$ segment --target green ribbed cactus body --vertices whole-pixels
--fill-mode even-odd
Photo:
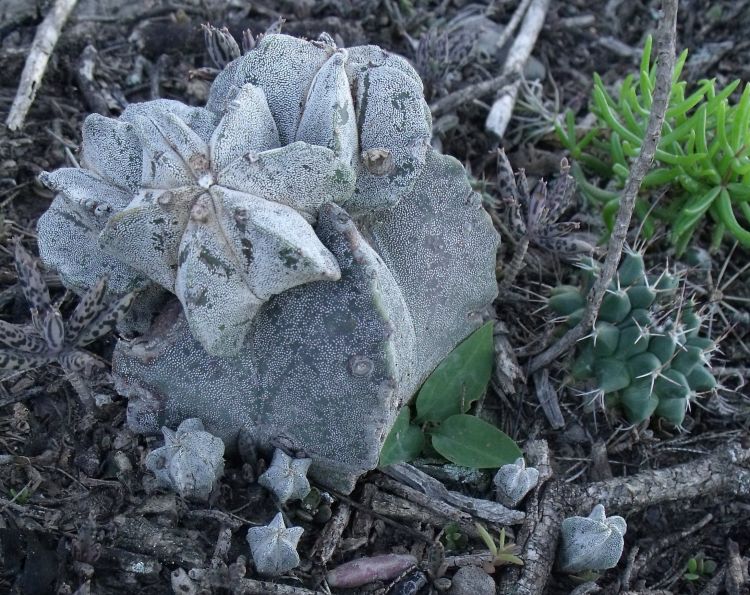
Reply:
[[[690,402],[698,393],[712,390],[717,385],[708,365],[714,342],[700,335],[701,320],[691,304],[681,303],[677,293],[678,279],[666,272],[659,275],[647,275],[642,255],[630,253],[625,255],[602,303],[598,317],[591,334],[580,342],[570,370],[571,377],[576,381],[592,383],[608,404],[619,406],[630,423],[640,423],[655,414],[678,426],[682,424]],[[565,325],[570,328],[576,325],[583,315],[586,294],[598,276],[598,263],[591,261],[584,266],[584,288],[567,285],[554,288],[549,300],[550,309],[565,318]]]

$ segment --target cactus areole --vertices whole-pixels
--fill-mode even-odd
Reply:
[[[406,61],[375,46],[337,48],[325,34],[317,42],[269,33],[250,51],[227,65],[214,82],[205,109],[165,99],[130,105],[117,120],[91,114],[84,122],[81,167],[56,170],[40,177],[58,195],[38,225],[40,254],[71,288],[84,292],[106,274],[111,294],[140,291],[114,354],[113,371],[118,389],[129,398],[129,424],[139,431],[154,432],[195,416],[231,448],[277,443],[313,458],[312,474],[333,487],[350,488],[354,477],[377,466],[379,451],[398,411],[443,357],[482,323],[482,312],[496,296],[495,259],[499,238],[459,162],[430,148],[431,118],[419,77]]]

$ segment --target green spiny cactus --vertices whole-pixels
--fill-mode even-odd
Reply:
[[[717,383],[708,366],[710,352],[716,347],[710,339],[699,336],[701,320],[692,303],[682,305],[676,291],[679,284],[677,277],[666,272],[657,276],[647,274],[642,256],[637,253],[626,253],[603,301],[592,333],[581,341],[570,371],[573,380],[594,382],[597,395],[602,395],[608,404],[620,406],[629,422],[638,423],[655,414],[678,426],[682,424],[690,402],[697,394],[714,389]],[[598,263],[590,261],[583,265],[585,283],[583,289],[565,284],[552,290],[548,306],[564,318],[566,326],[572,327],[581,319],[585,304],[585,296],[598,275]]]

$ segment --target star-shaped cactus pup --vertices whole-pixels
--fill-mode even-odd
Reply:
[[[220,439],[205,431],[200,419],[192,418],[182,422],[175,432],[166,427],[162,428],[165,445],[150,452],[145,460],[146,467],[152,471],[161,485],[173,489],[183,498],[201,501],[207,501],[217,481],[223,474],[224,463],[223,459],[224,445]]]
[[[259,484],[271,491],[282,504],[290,500],[302,500],[310,491],[310,485],[306,475],[313,460],[308,458],[294,459],[280,449],[276,449],[270,466],[258,479]]]
[[[268,526],[252,527],[248,530],[247,539],[257,571],[261,574],[274,576],[283,574],[299,565],[300,559],[296,549],[299,540],[304,530],[300,527],[286,527],[281,513],[278,513]]]
[[[530,491],[537,485],[539,476],[538,470],[534,468],[527,468],[523,457],[519,457],[514,463],[502,466],[493,478],[493,482],[496,488],[496,492],[497,498],[501,503],[510,508],[514,508],[526,495]]]
[[[65,320],[51,301],[48,288],[38,267],[38,263],[17,240],[15,247],[16,270],[24,296],[30,307],[32,320],[31,325],[18,325],[0,321],[0,374],[17,372],[56,362],[64,371],[84,403],[91,404],[91,393],[80,375],[89,376],[94,369],[106,367],[106,363],[96,356],[82,348],[112,331],[131,305],[135,294],[130,293],[112,302],[104,299],[107,288],[107,278],[101,278],[91,290],[85,294],[70,316]]]
[[[624,541],[623,537],[627,529],[626,521],[620,516],[606,517],[604,507],[598,503],[587,518],[577,516],[564,519],[562,523],[559,556],[560,569],[564,572],[571,573],[605,570],[614,567],[620,559],[624,546]]]

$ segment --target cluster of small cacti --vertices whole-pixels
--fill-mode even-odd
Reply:
[[[175,431],[163,426],[164,445],[151,451],[145,459],[145,467],[153,473],[159,486],[171,489],[185,499],[206,502],[215,490],[224,470],[224,444],[220,439],[207,432],[199,419],[193,418],[184,420]],[[267,575],[277,575],[285,573],[298,565],[300,560],[296,550],[297,543],[303,531],[301,527],[286,527],[281,512],[267,526],[249,528],[247,539],[258,572]],[[304,498],[311,490],[306,475],[312,459],[295,459],[276,448],[270,467],[259,477],[258,483],[273,493],[280,504]]]
[[[608,404],[619,405],[631,423],[638,423],[655,414],[678,426],[682,424],[691,400],[699,393],[713,389],[717,383],[708,366],[710,353],[715,346],[710,339],[700,336],[701,319],[692,305],[679,296],[677,277],[665,272],[657,276],[646,273],[642,256],[636,253],[626,253],[603,301],[594,327],[590,335],[579,343],[576,357],[570,370],[574,380],[593,382],[596,395],[603,395]],[[598,275],[598,264],[592,262],[585,266],[587,282],[584,287],[560,286],[554,289],[549,300],[549,307],[556,313],[565,317],[567,327],[575,326],[583,316],[587,291]]]
[[[303,532],[301,527],[286,527],[281,512],[267,526],[250,528],[247,538],[258,573],[269,575],[277,575],[282,574],[296,567],[300,561],[296,548],[299,539]],[[311,489],[307,476],[312,460],[308,458],[293,458],[277,447],[274,453],[270,466],[258,479],[258,483],[274,495],[278,502],[282,505],[291,500],[302,500],[310,493]]]
[[[622,554],[624,546],[624,541],[623,537],[627,530],[627,523],[621,516],[606,517],[605,510],[601,504],[597,504],[588,517],[575,516],[564,519],[561,528],[561,539],[558,556],[559,566],[563,572],[574,574],[590,571],[598,571],[613,568],[618,562]]]
[[[445,355],[482,323],[482,312],[496,296],[495,255],[499,237],[459,162],[430,148],[431,116],[419,77],[406,60],[374,46],[340,48],[325,34],[314,42],[272,32],[244,45],[244,56],[223,31],[208,31],[217,64],[234,58],[214,80],[206,107],[191,107],[170,99],[130,104],[117,120],[91,114],[84,123],[80,166],[43,174],[40,179],[58,195],[38,224],[40,254],[70,288],[84,292],[106,273],[113,295],[140,290],[124,329],[134,340],[117,342],[112,371],[118,390],[129,397],[129,422],[136,431],[151,432],[195,416],[230,445],[243,430],[262,444],[281,436],[292,438],[292,447],[313,454],[313,468],[329,466],[320,478],[346,490],[352,476],[376,466],[381,446],[398,410]]]

